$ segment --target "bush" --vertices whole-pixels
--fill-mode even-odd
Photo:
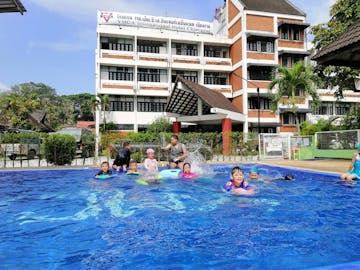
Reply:
[[[64,134],[51,134],[45,141],[45,157],[48,162],[57,165],[61,165],[70,164],[74,159],[76,155],[77,144],[75,139],[72,135]]]

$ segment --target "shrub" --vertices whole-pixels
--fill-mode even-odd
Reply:
[[[74,159],[76,155],[77,144],[75,139],[72,135],[64,134],[51,134],[45,141],[45,157],[48,162],[57,165],[61,165],[70,164]]]

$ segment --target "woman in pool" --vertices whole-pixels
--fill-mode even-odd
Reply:
[[[191,167],[190,163],[184,163],[183,168],[183,172],[181,173],[181,177],[184,178],[189,179],[196,178],[200,177],[195,173],[191,172]]]
[[[255,194],[255,190],[250,186],[248,184],[245,180],[245,177],[243,171],[238,167],[234,167],[231,172],[230,176],[231,180],[226,183],[226,191],[236,195],[250,195]]]
[[[104,177],[112,175],[112,172],[109,167],[109,162],[105,161],[104,162],[103,161],[101,165],[101,169],[95,176],[95,178]]]
[[[349,171],[340,176],[342,180],[350,180],[360,179],[360,142],[357,146],[358,152],[353,155],[351,163],[349,167]]]

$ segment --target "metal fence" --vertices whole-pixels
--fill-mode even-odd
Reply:
[[[349,150],[356,149],[357,145],[360,141],[360,129],[356,130],[347,130],[331,131],[317,132],[315,135],[315,145],[316,149],[335,150]]]

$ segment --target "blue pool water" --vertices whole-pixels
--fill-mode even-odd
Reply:
[[[227,180],[231,166],[210,166],[216,175],[211,179],[202,179],[195,181],[186,181],[175,179],[166,180],[160,185],[143,186],[135,183],[136,177],[123,176],[105,180],[95,180],[91,178],[97,170],[90,169],[78,170],[63,170],[0,172],[0,269],[302,269],[360,261],[360,185],[343,184],[336,176],[267,166],[261,166],[260,172],[271,176],[295,174],[296,181],[250,182],[259,190],[255,196],[231,196],[222,192],[221,187]],[[248,172],[250,164],[241,166]]]

